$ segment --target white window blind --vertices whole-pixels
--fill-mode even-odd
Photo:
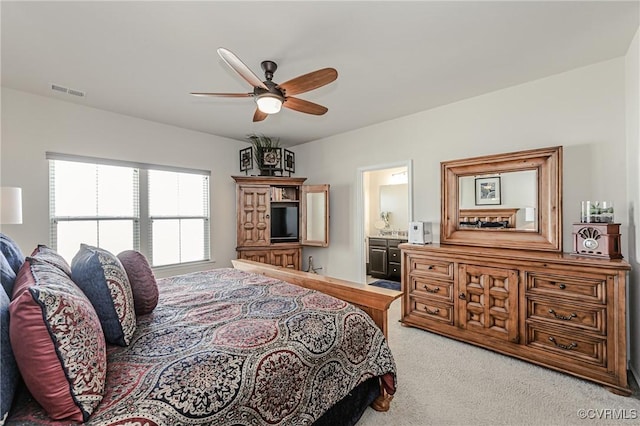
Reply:
[[[162,265],[195,261],[205,259],[209,250],[208,238],[204,238],[209,235],[209,204],[208,200],[209,188],[208,176],[193,174],[153,170],[149,170],[148,178],[150,231],[152,241],[151,248],[154,265]]]
[[[51,246],[70,262],[82,243],[104,248],[115,254],[128,249],[142,251],[153,266],[169,265],[210,259],[209,196],[209,172],[205,171],[83,157],[76,157],[64,154],[46,153],[50,163],[50,198]]]

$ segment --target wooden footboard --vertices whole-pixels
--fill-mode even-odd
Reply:
[[[388,338],[387,312],[391,303],[402,295],[402,292],[339,279],[320,275],[261,263],[253,261],[236,259],[232,261],[234,268],[249,272],[257,273],[301,286],[307,288],[320,291],[324,293],[356,305],[368,314]]]

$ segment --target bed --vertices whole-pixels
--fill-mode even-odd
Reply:
[[[459,223],[460,227],[465,229],[474,228],[491,228],[495,229],[514,228],[516,227],[516,217],[519,209],[510,208],[492,209],[488,209],[461,209],[459,215]]]
[[[159,292],[157,305],[151,313],[137,317],[137,327],[128,345],[106,345],[107,370],[103,397],[85,422],[89,425],[302,425],[348,425],[356,423],[367,406],[386,411],[396,387],[396,366],[382,329],[361,308],[312,288],[326,283],[340,294],[362,294],[361,290],[347,287],[339,280],[325,279],[315,280],[303,274],[241,261],[233,268],[222,268],[156,280]],[[6,425],[43,425],[76,424],[67,420],[53,421],[22,384],[14,399]],[[361,300],[364,308],[378,313],[377,322],[386,321],[386,308],[397,295],[378,290]],[[279,274],[292,274],[292,280],[309,283],[306,287],[289,283],[277,278]],[[383,302],[367,302],[376,298]]]

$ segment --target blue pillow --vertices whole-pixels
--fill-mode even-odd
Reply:
[[[17,244],[11,238],[4,234],[0,233],[0,250],[4,255],[9,263],[15,274],[17,273],[24,262],[25,257]]]
[[[1,357],[0,368],[0,393],[1,397],[0,406],[0,424],[9,411],[18,385],[19,372],[11,346],[9,332],[9,307],[10,301],[8,295],[0,290],[0,353]],[[0,256],[3,260],[5,256]]]
[[[2,285],[6,292],[10,299],[11,297],[14,283],[16,275],[24,262],[25,258],[18,245],[11,238],[0,232],[0,251],[4,259],[0,261],[0,265]]]
[[[136,319],[134,301],[130,284],[125,270],[117,257],[104,249],[81,244],[81,248],[71,262],[71,278],[86,295],[93,305],[98,316],[107,342],[122,346],[128,346],[136,329]]]
[[[0,281],[5,292],[8,297],[10,298],[12,294],[14,283],[16,278],[16,274],[8,262],[4,255],[0,254]]]

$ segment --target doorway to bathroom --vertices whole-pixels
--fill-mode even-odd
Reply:
[[[397,248],[397,243],[407,241],[407,235],[408,225],[412,218],[411,160],[400,162],[363,167],[358,170],[358,216],[357,223],[360,245],[360,281],[369,283],[381,279],[388,279],[400,281],[399,270],[399,252]]]

